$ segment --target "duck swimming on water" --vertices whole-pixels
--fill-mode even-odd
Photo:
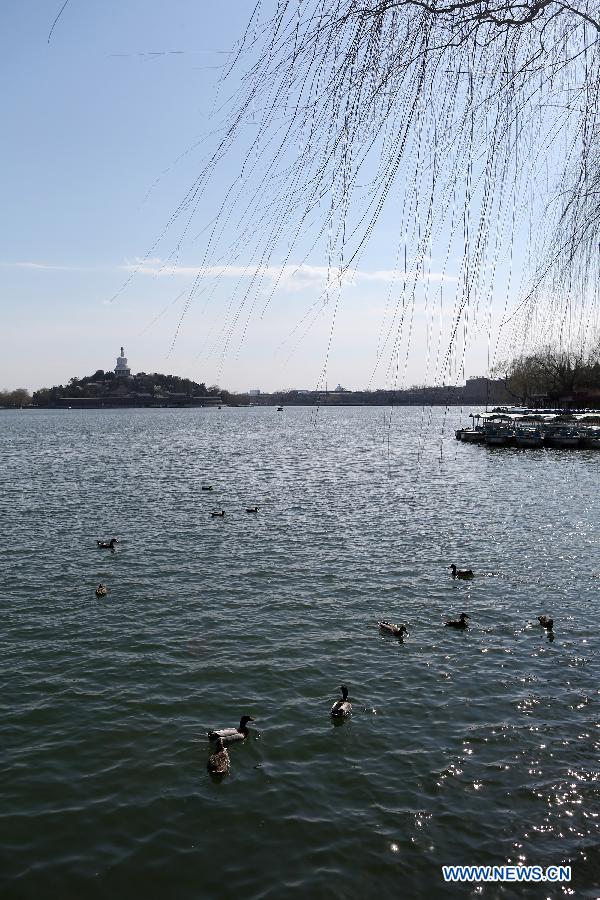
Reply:
[[[221,511],[213,511],[211,514],[212,517],[224,517],[225,515],[225,511],[223,510],[219,510]]]
[[[255,721],[254,717],[247,715],[242,715],[239,726],[237,727],[208,731],[208,739],[213,742],[220,740],[226,744],[238,741],[245,740],[249,733],[247,723],[251,721]]]
[[[466,621],[469,617],[466,613],[461,613],[458,620],[450,620],[445,623],[446,626],[460,629],[464,629],[468,627],[468,622]]]
[[[95,592],[96,597],[99,598],[103,597],[107,595],[108,591],[107,587],[103,584],[99,584],[96,589]]]
[[[553,619],[549,618],[544,615],[540,615],[542,616],[538,616],[539,625],[549,631],[553,631]]]
[[[350,716],[352,709],[351,703],[348,700],[348,689],[345,685],[341,685],[342,699],[335,702],[331,709],[331,716],[334,718],[342,718]]]
[[[249,513],[258,513],[259,509],[258,505],[254,507],[252,507],[246,508],[246,512]]]
[[[399,626],[395,624],[386,622],[378,622],[377,624],[381,630],[394,636],[402,640],[404,634],[408,634],[408,630],[404,624],[402,624]]]
[[[452,577],[462,579],[470,579],[474,578],[474,572],[470,569],[457,569],[456,564],[452,564],[448,566],[452,571]]]
[[[105,549],[110,549],[112,553],[116,551],[114,546],[119,540],[115,538],[111,538],[110,541],[102,541],[98,540],[96,545],[100,548]]]
[[[219,737],[216,741],[216,747],[215,751],[209,758],[207,762],[207,768],[209,772],[214,775],[225,775],[230,773],[230,758],[224,743],[223,739]]]
[[[202,491],[212,491],[213,489],[212,485],[202,485],[201,488]]]

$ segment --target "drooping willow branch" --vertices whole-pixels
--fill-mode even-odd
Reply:
[[[264,310],[291,267],[301,268],[321,253],[327,271],[326,284],[302,320],[308,329],[359,263],[383,216],[396,222],[398,257],[405,261],[392,280],[393,325],[381,342],[395,368],[412,319],[417,281],[426,282],[432,248],[448,262],[457,241],[463,244],[448,344],[426,348],[441,377],[461,366],[454,356],[459,335],[464,356],[470,329],[489,321],[495,286],[492,281],[501,264],[512,265],[512,242],[529,218],[532,278],[528,298],[544,295],[552,312],[573,324],[598,286],[597,232],[600,219],[600,20],[598,0],[532,0],[518,3],[469,0],[453,3],[418,0],[280,0],[265,20],[256,6],[227,75],[239,74],[240,86],[221,110],[223,129],[192,187],[179,203],[162,237],[182,223],[174,254],[190,236],[192,223],[200,216],[206,191],[233,153],[243,154],[238,173],[224,190],[222,202],[205,236],[197,277],[188,295],[179,326],[207,274],[222,265],[240,267],[240,278],[229,299],[226,316],[211,348],[223,358],[258,306]],[[513,318],[514,327],[522,332],[532,322],[530,301],[522,306],[528,318]],[[436,289],[442,307],[444,278]]]

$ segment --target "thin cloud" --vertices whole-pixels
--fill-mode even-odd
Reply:
[[[24,261],[26,262],[0,262],[0,267],[7,268],[16,268],[40,270],[73,271],[87,271],[85,267],[62,265],[50,264]]]
[[[121,269],[160,278],[178,276],[207,279],[214,278],[229,278],[258,277],[272,284],[277,283],[279,289],[288,292],[297,292],[308,289],[322,289],[328,285],[335,286],[341,285],[352,286],[370,282],[391,284],[403,281],[436,282],[457,281],[457,277],[445,273],[396,270],[377,270],[347,269],[341,273],[334,267],[308,265],[308,264],[260,267],[231,265],[199,267],[183,266],[170,266],[159,259],[153,258],[124,264]]]

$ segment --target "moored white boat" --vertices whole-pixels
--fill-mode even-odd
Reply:
[[[546,434],[546,440],[551,446],[565,448],[571,448],[578,447],[580,443],[580,435],[578,430],[570,427],[560,427],[549,429]]]
[[[600,429],[593,429],[589,428],[581,432],[581,447],[592,449],[600,449]]]
[[[513,432],[511,428],[505,425],[489,424],[484,427],[485,441],[486,444],[494,446],[505,446],[511,442],[513,438]]]
[[[515,430],[515,439],[517,446],[524,448],[535,448],[543,446],[543,434],[538,428],[518,427]]]
[[[461,437],[460,439],[464,442],[475,442],[479,443],[484,442],[485,436],[482,428],[475,428],[473,429],[463,429],[461,433]]]

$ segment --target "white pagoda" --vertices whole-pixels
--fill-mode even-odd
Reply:
[[[128,365],[128,361],[124,354],[124,349],[122,346],[120,349],[120,355],[117,359],[117,362],[114,371],[116,376],[126,377],[131,375],[131,371]]]

